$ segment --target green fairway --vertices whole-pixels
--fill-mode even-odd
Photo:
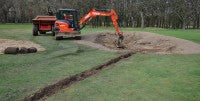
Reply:
[[[133,101],[144,100],[161,101],[165,100],[169,101],[173,100],[184,101],[196,101],[200,99],[200,54],[188,55],[174,55],[136,54],[130,58],[111,66],[111,68],[106,69],[94,76],[79,82],[74,85],[59,92],[48,99],[50,101],[67,101],[65,100],[74,101]],[[96,49],[76,44],[69,40],[57,41],[50,35],[33,37],[32,34],[32,24],[16,24],[18,25],[10,24],[0,24],[0,38],[4,38],[20,40],[29,40],[39,44],[45,48],[45,51],[32,54],[6,55],[0,55],[0,100],[5,101],[16,101],[21,100],[26,96],[31,94],[40,88],[76,73],[83,71],[99,64],[103,63],[112,58],[117,56],[119,54],[105,51],[100,51]],[[143,29],[137,28],[122,28],[123,33],[124,32],[143,31],[152,32],[164,35],[172,36],[189,40],[200,43],[200,30],[178,30],[154,28],[147,28]],[[110,27],[106,27],[94,28],[88,27],[82,30],[82,35],[97,32],[114,31],[114,28]]]

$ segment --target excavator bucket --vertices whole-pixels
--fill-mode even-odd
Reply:
[[[117,48],[121,48],[124,49],[125,47],[123,44],[124,35],[123,37],[123,35],[119,35],[117,44]]]

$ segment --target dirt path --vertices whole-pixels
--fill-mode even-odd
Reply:
[[[89,77],[94,75],[106,68],[107,68],[111,65],[112,65],[129,57],[133,55],[134,54],[136,53],[133,52],[129,52],[131,53],[127,53],[120,56],[116,58],[114,58],[103,64],[101,64],[90,69],[86,70],[82,72],[71,76],[57,82],[51,85],[49,85],[39,90],[33,94],[25,98],[24,101],[36,101],[40,100],[38,101],[44,100],[48,97],[54,94],[60,90],[65,88],[70,87],[70,85],[74,84]]]
[[[18,40],[4,39],[0,39],[0,54],[3,54],[5,49],[8,47],[24,47],[28,48],[33,47],[37,48],[38,51],[44,51],[45,49],[41,46],[38,44],[36,44],[30,41]]]
[[[123,43],[125,47],[125,49],[118,49],[116,48],[117,38],[118,37],[116,34],[108,32],[104,33],[99,33],[88,35],[83,36],[83,39],[78,41],[75,41],[76,43],[85,45],[97,48],[101,50],[112,51],[124,52],[125,51],[136,51],[139,53],[145,53],[164,54],[195,54],[200,53],[200,45],[196,43],[186,40],[173,37],[160,35],[152,33],[146,32],[124,33],[124,38],[125,36]]]

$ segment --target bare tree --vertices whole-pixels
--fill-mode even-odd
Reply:
[[[70,0],[72,1],[66,0],[0,0],[0,23],[24,23],[26,22],[30,23],[35,16],[40,15],[47,15],[50,8],[54,13],[60,8],[73,8],[78,10],[80,14],[79,18],[85,15],[89,11],[93,8],[115,9],[119,16],[119,26],[124,27],[140,27],[142,28],[147,27],[151,27],[174,28],[180,28],[184,29],[189,28],[199,28],[200,24],[200,0]],[[92,26],[98,27],[99,26],[110,26],[111,22],[110,18],[104,17],[96,17],[92,22]]]

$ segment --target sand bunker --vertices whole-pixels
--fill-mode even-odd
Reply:
[[[166,54],[195,54],[200,53],[200,45],[196,43],[186,40],[173,37],[160,35],[152,33],[146,32],[125,33],[124,34],[124,39],[123,43],[125,47],[125,49],[120,49],[116,48],[117,38],[118,38],[116,34],[108,32],[104,33],[99,33],[88,35],[83,36],[82,39],[83,40],[75,41],[77,43],[86,45],[91,46],[97,48],[101,50],[114,51],[122,52],[123,51],[135,51],[139,53],[147,53]]]
[[[8,47],[24,47],[28,48],[33,47],[37,48],[38,51],[44,51],[45,49],[41,46],[30,41],[18,40],[4,39],[0,39],[0,54],[3,54],[5,49]]]

